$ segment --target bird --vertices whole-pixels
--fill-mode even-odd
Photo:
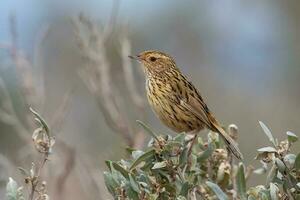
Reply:
[[[197,133],[204,129],[208,129],[219,134],[223,139],[230,152],[238,159],[243,159],[243,156],[236,143],[222,127],[210,110],[197,89],[180,70],[177,66],[174,59],[166,53],[154,50],[148,50],[142,52],[135,56],[129,56],[129,58],[136,60],[142,64],[146,79],[146,92],[148,101],[152,109],[158,118],[169,128],[178,133],[184,132],[195,134],[195,139],[197,134]]]

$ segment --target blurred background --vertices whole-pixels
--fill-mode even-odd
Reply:
[[[36,0],[1,0],[0,5],[0,174],[0,199],[3,199],[6,181],[10,176],[22,183],[22,177],[17,169],[18,165],[28,169],[38,156],[29,140],[35,127],[33,118],[29,111],[30,105],[43,116],[49,124],[57,143],[54,148],[54,153],[43,175],[48,182],[48,192],[53,199],[111,199],[103,184],[102,171],[106,169],[104,161],[108,159],[117,160],[126,157],[125,146],[140,148],[149,140],[134,120],[143,120],[159,133],[174,134],[157,120],[147,104],[144,89],[144,78],[139,65],[127,59],[127,55],[151,49],[161,50],[175,57],[176,62],[200,91],[211,109],[222,123],[226,126],[234,122],[239,128],[239,145],[246,159],[246,164],[259,165],[254,159],[257,148],[264,146],[268,141],[257,121],[262,120],[278,139],[285,139],[285,131],[291,131],[299,135],[300,127],[300,36],[300,1],[238,1],[228,0],[222,3],[216,0],[204,1],[191,1],[169,0],[165,1],[105,0],[42,1]],[[263,178],[253,175],[250,180],[250,184],[264,184]]]

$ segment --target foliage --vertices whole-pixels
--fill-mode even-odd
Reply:
[[[300,191],[300,154],[297,155],[290,153],[290,148],[293,143],[297,141],[297,136],[291,132],[287,132],[287,139],[283,141],[279,142],[273,136],[270,130],[261,121],[260,123],[272,145],[258,149],[258,154],[256,158],[263,164],[263,167],[253,171],[257,174],[268,173],[266,184],[253,187],[247,187],[247,180],[253,169],[251,166],[245,168],[243,163],[236,164],[226,149],[216,133],[210,132],[207,141],[203,141],[202,138],[198,137],[189,156],[189,149],[191,141],[191,136],[183,133],[173,137],[169,135],[165,136],[158,136],[146,125],[141,122],[139,122],[152,138],[145,150],[127,149],[131,156],[130,159],[118,161],[106,161],[109,171],[104,172],[105,182],[108,190],[115,199],[176,199],[180,200],[191,199],[219,199],[223,200],[230,199],[252,200],[253,199],[299,199]],[[228,131],[232,134],[238,130],[234,129],[233,131]]]
[[[17,182],[15,181],[10,177],[6,187],[6,196],[8,200],[24,200],[25,198],[23,196],[23,191],[22,193],[23,188],[18,186]]]
[[[41,156],[41,161],[38,163],[32,162],[32,165],[29,171],[23,168],[19,167],[20,171],[24,177],[24,181],[29,191],[28,198],[30,200],[48,200],[49,198],[46,188],[46,181],[42,181],[40,176],[43,168],[45,164],[48,160],[49,155],[55,142],[54,137],[50,136],[50,131],[48,126],[44,119],[34,110],[30,108],[31,113],[34,115],[35,119],[38,123],[39,127],[35,129],[32,136],[32,140],[36,150]],[[10,177],[7,186],[6,191],[6,195],[8,200],[25,200],[23,193],[23,187],[18,187],[18,183],[11,178]]]

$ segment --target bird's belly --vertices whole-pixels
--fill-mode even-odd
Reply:
[[[189,132],[195,130],[200,130],[204,128],[203,124],[201,122],[194,114],[187,110],[179,104],[170,101],[169,99],[165,98],[151,98],[148,94],[148,100],[152,108],[152,109],[158,117],[163,123],[174,131],[177,132]]]

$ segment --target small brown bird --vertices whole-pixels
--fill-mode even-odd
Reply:
[[[194,86],[180,71],[172,57],[164,53],[157,51],[145,51],[136,56],[129,56],[130,58],[135,59],[142,63],[146,77],[146,87],[148,100],[153,110],[161,121],[167,126],[176,132],[189,132],[196,133],[205,128],[209,129],[220,134],[224,140],[228,148],[238,159],[242,159],[242,155],[233,139],[228,135],[215,118],[205,103],[197,89]]]

